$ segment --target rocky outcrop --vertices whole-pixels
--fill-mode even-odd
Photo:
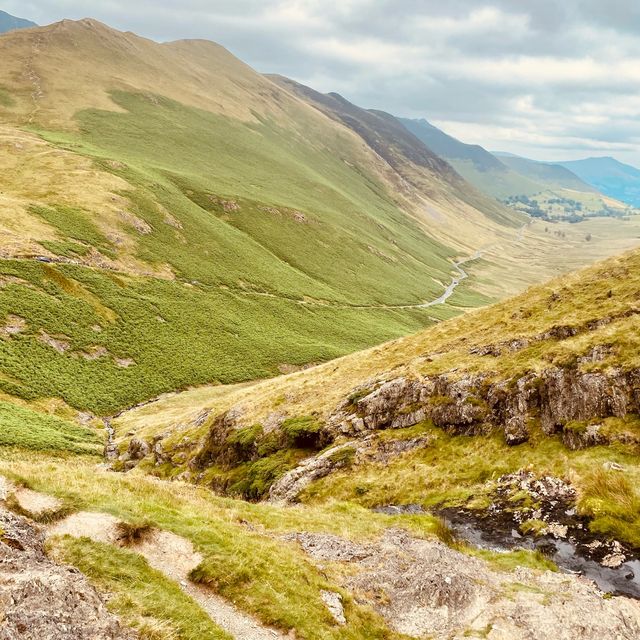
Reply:
[[[625,416],[640,411],[640,374],[637,370],[627,371],[616,370],[597,372],[584,372],[576,368],[563,368],[553,367],[539,374],[528,374],[516,379],[494,381],[484,374],[468,374],[460,376],[450,373],[419,379],[398,378],[384,383],[356,400],[343,403],[329,418],[328,425],[337,434],[355,436],[371,430],[408,427],[428,418],[437,426],[456,434],[477,434],[496,428],[502,429],[508,444],[516,445],[528,440],[530,424],[538,422],[546,434],[550,435],[561,431],[570,422]],[[583,439],[581,446],[603,443],[593,432],[591,439]],[[578,441],[569,434],[566,439],[568,445],[578,445]]]
[[[25,519],[0,509],[0,640],[132,640],[134,634],[121,628],[116,618],[109,613],[101,597],[82,575],[74,569],[58,565],[48,560],[43,551],[43,535]]]
[[[335,471],[348,465],[355,451],[354,447],[355,443],[350,442],[331,448],[317,456],[306,459],[271,486],[269,493],[269,500],[273,502],[293,502],[301,492],[305,488],[314,481],[326,476]]]
[[[517,378],[501,379],[487,373],[465,373],[454,370],[438,375],[411,378],[401,377],[357,387],[324,421],[317,415],[291,419],[282,411],[270,414],[263,424],[246,425],[241,410],[234,408],[214,418],[206,435],[198,442],[186,438],[166,451],[161,441],[144,442],[134,438],[130,441],[128,451],[119,458],[125,470],[135,466],[140,459],[152,456],[156,464],[186,465],[183,477],[198,479],[212,464],[229,470],[245,462],[254,462],[279,450],[293,448],[319,451],[332,443],[350,439],[356,461],[367,454],[382,455],[381,445],[372,449],[366,437],[381,430],[408,428],[426,420],[454,435],[478,435],[501,429],[507,444],[516,446],[527,441],[533,428],[540,429],[548,435],[561,434],[566,447],[573,449],[608,443],[611,438],[596,423],[601,420],[640,412],[640,371],[615,369],[584,371],[578,365],[571,367],[551,367],[539,373],[528,373]],[[347,464],[339,455],[348,447],[338,448],[305,460],[273,485],[270,496],[275,500],[290,500],[312,482]],[[305,439],[298,432],[287,433],[287,423],[309,421],[309,438]],[[400,440],[395,444],[386,443],[387,447],[404,447]],[[564,328],[551,330],[564,336]],[[613,437],[623,442],[626,434]],[[389,452],[389,457],[399,454],[399,450]],[[602,355],[592,349],[594,358]],[[294,430],[308,428],[298,425]]]
[[[329,475],[334,472],[351,466],[372,463],[385,463],[406,452],[426,446],[431,442],[430,436],[420,436],[405,440],[380,441],[375,434],[371,434],[361,439],[349,441],[330,448],[316,456],[310,457],[285,474],[271,486],[269,493],[269,500],[273,502],[294,502],[302,491],[313,482]]]

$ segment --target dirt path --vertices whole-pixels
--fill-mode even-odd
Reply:
[[[190,541],[167,531],[152,530],[141,541],[128,548],[143,556],[151,566],[179,585],[183,591],[199,604],[217,625],[226,631],[237,640],[270,640],[287,638],[278,631],[265,627],[250,615],[240,610],[207,587],[189,581],[189,573],[201,563],[202,557],[193,547]],[[47,535],[71,535],[77,537],[88,537],[98,542],[118,544],[118,520],[109,514],[85,512],[81,512],[72,515],[48,528]]]
[[[237,640],[274,640],[274,638],[286,638],[281,633],[263,626],[249,615],[238,610],[235,606],[214,593],[206,587],[188,581],[188,573],[201,562],[202,558],[193,548],[189,541],[166,531],[155,531],[135,547],[135,551],[144,556],[151,566],[180,584],[184,592],[196,601],[218,625],[229,633]]]

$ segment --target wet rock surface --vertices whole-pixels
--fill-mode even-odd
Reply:
[[[43,548],[44,538],[40,531],[25,519],[14,515],[4,509],[0,509],[0,627],[0,640],[131,640],[136,635],[121,628],[116,618],[108,612],[103,600],[83,576],[74,569],[57,565],[46,558]]]
[[[439,512],[459,537],[476,546],[496,550],[511,550],[520,548],[540,551],[551,558],[564,570],[579,573],[595,581],[603,591],[640,598],[640,561],[638,553],[615,540],[603,539],[590,532],[588,520],[577,514],[575,503],[575,490],[561,479],[548,476],[539,477],[527,470],[500,477],[491,496],[492,504],[484,511],[464,509],[446,509]]]

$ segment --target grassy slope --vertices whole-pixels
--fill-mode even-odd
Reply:
[[[213,380],[232,382],[277,374],[279,363],[298,365],[332,358],[387,337],[416,330],[435,314],[427,310],[401,311],[304,304],[284,298],[259,296],[251,293],[115,274],[104,274],[97,270],[15,261],[1,265],[0,273],[15,280],[5,284],[0,297],[0,315],[13,314],[27,320],[21,333],[0,338],[0,352],[3,363],[0,390],[30,400],[43,397],[60,397],[76,408],[106,414],[166,391]],[[42,341],[41,330],[64,341],[69,348],[62,353]],[[133,361],[126,369],[118,364],[116,358]]]
[[[163,414],[178,406],[189,412],[205,406],[213,407],[215,412],[221,412],[236,404],[245,404],[247,420],[259,422],[275,407],[280,406],[291,414],[328,413],[355,387],[369,379],[400,376],[404,373],[436,374],[457,368],[461,371],[489,372],[498,377],[510,377],[556,365],[561,365],[599,344],[610,341],[618,347],[598,367],[614,366],[635,367],[640,363],[640,341],[632,328],[638,325],[637,315],[621,317],[607,325],[560,341],[551,339],[535,342],[530,347],[491,358],[470,353],[471,348],[539,334],[556,325],[581,325],[589,321],[624,313],[636,307],[639,299],[637,275],[640,271],[640,251],[635,250],[593,266],[531,288],[524,293],[486,308],[476,310],[423,331],[311,369],[244,387],[209,387],[169,396],[159,402],[124,414],[120,421],[122,431],[130,428],[152,434],[155,420],[165,428]]]
[[[640,367],[639,315],[631,313],[640,303],[637,275],[640,271],[640,251],[635,251],[533,289],[518,297],[443,323],[426,331],[309,370],[250,386],[208,390],[204,389],[168,397],[123,415],[116,424],[119,435],[132,431],[145,439],[162,431],[171,433],[163,445],[168,454],[177,453],[173,463],[154,471],[173,474],[186,469],[194,449],[188,445],[208,433],[215,416],[232,407],[242,407],[242,425],[262,424],[274,410],[291,418],[312,415],[320,421],[358,386],[403,375],[432,375],[447,372],[453,377],[481,371],[498,380],[509,380],[554,366],[597,370],[612,367],[628,369]],[[558,474],[571,479],[580,490],[580,508],[595,518],[593,527],[639,545],[640,509],[638,448],[634,440],[576,452],[567,451],[559,438],[536,433],[529,443],[515,448],[506,446],[499,436],[451,437],[428,425],[421,426],[435,437],[435,445],[388,464],[357,467],[354,472],[343,472],[329,477],[307,491],[307,500],[327,500],[333,495],[369,506],[396,502],[455,503],[484,494],[486,481],[529,464],[538,471]],[[559,325],[580,327],[593,320],[594,328],[565,339],[550,338],[535,341],[529,346],[493,358],[470,352],[476,347],[537,335]],[[609,419],[604,426],[612,432],[638,434],[638,418],[631,415],[627,421]],[[602,362],[577,364],[580,357],[600,345],[613,345]],[[212,408],[212,418],[199,426],[173,430],[175,423],[187,424],[202,407]],[[623,479],[614,471],[602,471],[603,462],[618,462],[626,469]],[[281,457],[265,458],[285,469],[292,461]],[[240,465],[233,479],[239,489],[238,474],[248,472]],[[403,436],[400,432],[390,437],[411,437],[417,434],[411,429]],[[598,319],[614,319],[602,327],[597,324]],[[254,465],[248,473],[263,472]],[[261,481],[271,481],[263,475]]]
[[[344,105],[363,125],[349,128],[260,76],[211,42],[183,42],[161,45],[84,20],[2,37],[0,47],[7,64],[0,72],[9,99],[2,103],[7,124],[0,131],[0,167],[6,180],[0,200],[0,256],[20,258],[0,264],[0,328],[14,316],[24,319],[25,331],[0,341],[3,364],[0,390],[29,399],[56,395],[75,407],[105,414],[169,390],[216,381],[227,383],[273,375],[281,366],[321,361],[423,328],[458,311],[452,306],[430,309],[394,309],[436,298],[451,279],[451,259],[481,246],[497,246],[482,268],[491,271],[464,284],[451,300],[460,309],[483,303],[545,275],[558,258],[557,243],[544,241],[550,250],[536,252],[541,238],[532,236],[531,249],[540,258],[517,267],[517,282],[499,276],[518,262],[517,229],[498,224],[460,198],[465,183],[410,136],[399,147],[392,143],[398,124],[387,116]],[[25,65],[34,71],[43,90],[34,107]],[[76,264],[44,268],[28,260],[37,254]],[[42,330],[70,345],[63,354],[39,340]],[[47,141],[14,126],[28,121]],[[595,246],[581,252],[581,264]],[[126,369],[116,359],[134,361]],[[504,209],[487,211],[495,218]],[[380,135],[382,147],[371,141]]]
[[[96,469],[97,458],[67,454],[55,457],[48,453],[0,448],[0,472],[14,481],[62,500],[61,513],[85,510],[109,513],[134,525],[142,524],[168,530],[191,541],[204,559],[191,578],[207,585],[240,608],[257,616],[261,621],[287,631],[294,628],[300,640],[401,640],[401,636],[389,630],[379,617],[338,586],[342,577],[339,569],[329,565],[317,568],[294,542],[283,540],[280,535],[302,531],[335,534],[357,541],[376,540],[388,529],[401,527],[420,537],[430,537],[443,532],[440,521],[428,515],[379,515],[352,503],[336,502],[311,507],[285,508],[218,497],[209,491],[177,482],[165,483],[137,473],[124,475]],[[135,553],[90,541],[65,537],[49,541],[49,552],[57,559],[74,565],[87,574],[98,588],[112,595],[108,606],[128,624],[157,640],[189,640],[227,637],[206,619],[198,606],[171,582],[152,569]],[[322,589],[342,593],[348,625],[337,627],[321,599]],[[521,553],[486,557],[501,569],[512,570],[516,563],[546,569],[549,562]]]

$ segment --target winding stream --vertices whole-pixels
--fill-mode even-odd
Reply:
[[[426,303],[415,305],[418,308],[425,308],[445,303],[447,299],[451,296],[462,281],[468,277],[468,273],[461,266],[480,258],[484,253],[485,250],[479,250],[469,257],[463,260],[458,261],[453,264],[453,267],[458,271],[458,275],[454,277],[441,296],[436,299]]]

